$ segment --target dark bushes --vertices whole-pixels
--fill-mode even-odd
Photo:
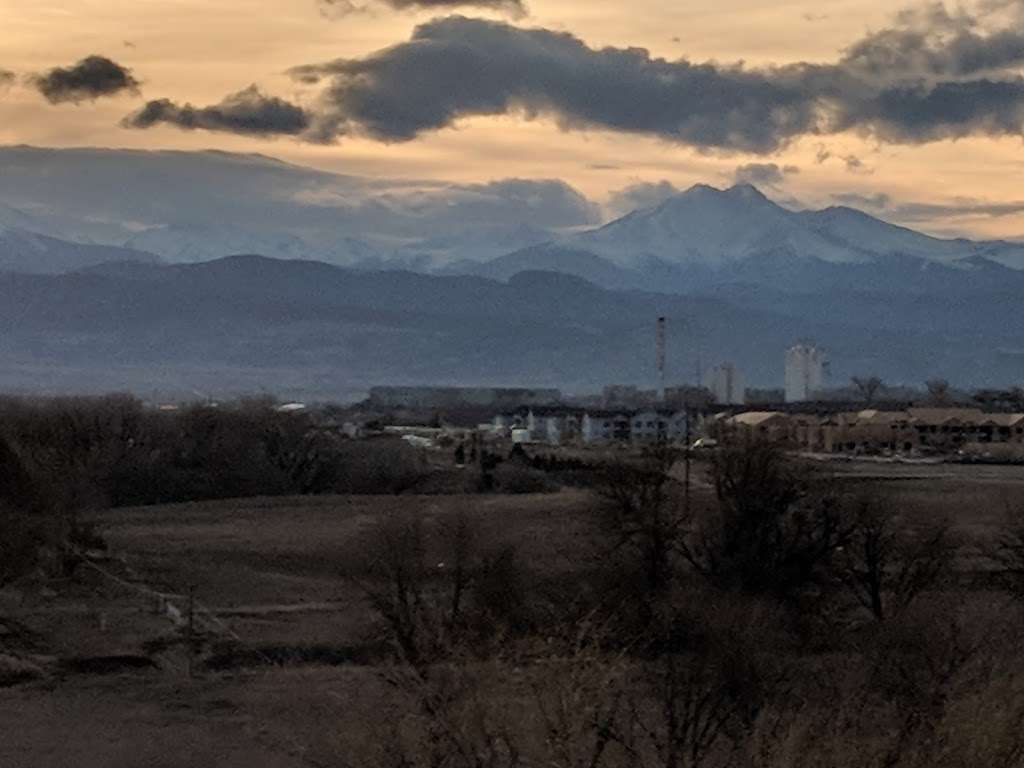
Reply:
[[[216,408],[197,404],[172,413],[145,409],[140,402],[126,395],[95,398],[63,398],[44,400],[7,399],[0,401],[0,430],[23,465],[29,483],[47,488],[51,504],[74,515],[79,510],[109,505],[118,506],[266,495],[322,493],[401,493],[414,487],[426,474],[425,464],[416,449],[394,440],[351,442],[331,432],[318,429],[309,415],[278,412],[271,401],[245,400]]]

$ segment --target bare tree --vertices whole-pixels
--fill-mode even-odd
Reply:
[[[781,658],[783,650],[775,641],[772,618],[746,600],[700,609],[688,618],[698,618],[703,636],[683,644],[675,636],[677,619],[666,622],[655,645],[663,651],[640,662],[637,675],[640,685],[630,690],[627,717],[619,723],[617,737],[631,759],[626,764],[663,768],[695,768],[709,764],[734,765],[766,704],[781,697],[788,684],[788,671]]]
[[[952,401],[951,390],[949,382],[944,379],[932,379],[924,382],[928,393],[928,399],[929,403],[937,407],[946,407],[950,405]]]
[[[365,544],[366,558],[359,571],[348,576],[362,590],[371,607],[383,621],[387,636],[404,662],[421,671],[466,649],[488,651],[493,640],[527,623],[525,589],[515,550],[507,546],[492,549],[485,547],[477,527],[466,512],[427,525],[418,513],[391,513],[374,527]]]
[[[617,553],[625,553],[642,580],[642,599],[646,601],[656,600],[665,595],[674,577],[680,537],[688,521],[686,511],[676,503],[672,490],[675,482],[669,474],[678,456],[671,447],[662,446],[653,450],[637,463],[618,462],[607,467],[596,491],[606,501],[601,510],[601,522],[611,537],[613,550]]]
[[[785,599],[794,597],[804,589],[827,578],[827,569],[835,552],[846,543],[850,530],[839,499],[833,490],[813,475],[808,468],[791,459],[775,446],[761,441],[752,441],[746,444],[728,448],[716,455],[711,472],[719,506],[711,517],[697,522],[684,539],[682,548],[687,561],[714,585],[749,593],[768,592]]]
[[[854,526],[848,542],[837,559],[842,580],[854,597],[880,622],[895,613],[904,610],[921,594],[939,585],[951,572],[958,545],[949,525],[944,522],[933,523],[914,531],[877,494],[866,494],[854,500]]]
[[[988,558],[996,565],[999,579],[1004,589],[1020,601],[1024,601],[1024,507],[1007,507],[1004,518],[994,541],[987,549]]]
[[[40,549],[46,545],[56,545],[60,539],[59,521],[46,514],[46,510],[40,503],[36,485],[25,469],[19,457],[5,440],[0,436],[0,587],[19,578],[36,566],[39,559]]]
[[[873,403],[879,391],[883,385],[882,380],[876,376],[865,377],[853,376],[851,381],[856,390],[864,401],[867,406]]]

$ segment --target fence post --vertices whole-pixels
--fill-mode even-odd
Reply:
[[[195,623],[195,585],[190,584],[188,590],[188,598],[186,635],[186,639],[188,658],[188,672],[189,678],[192,678],[194,673],[194,663],[196,652]]]

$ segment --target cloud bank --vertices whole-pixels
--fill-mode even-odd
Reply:
[[[76,103],[83,101],[92,101],[102,97],[117,95],[124,92],[137,93],[140,84],[128,69],[106,57],[95,55],[84,58],[72,66],[54,68],[43,74],[34,76],[30,80],[35,87],[51,104]]]
[[[875,214],[901,221],[916,222],[942,221],[951,218],[993,218],[1024,213],[1024,201],[995,202],[973,198],[955,198],[949,203],[935,203],[894,200],[889,194],[881,193],[868,195],[857,193],[839,193],[831,196],[837,203],[848,206],[870,211]]]
[[[476,184],[453,184],[434,180],[343,175],[288,164],[265,156],[209,151],[205,152],[74,149],[58,150],[16,146],[0,148],[0,201],[19,210],[52,211],[52,231],[97,242],[122,242],[144,228],[179,225],[214,230],[225,228],[243,232],[295,234],[328,250],[344,238],[361,238],[388,248],[426,238],[446,237],[466,230],[529,227],[556,230],[600,223],[600,209],[573,186],[554,179],[502,179]]]

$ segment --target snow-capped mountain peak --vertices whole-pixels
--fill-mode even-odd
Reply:
[[[753,186],[745,184],[722,190],[701,184],[669,198],[654,208],[637,211],[596,230],[575,236],[568,244],[594,253],[625,267],[634,267],[643,260],[653,258],[672,264],[699,264],[714,267],[736,262],[765,253],[787,250],[830,261],[860,261],[864,256],[833,247],[818,234],[802,224],[798,215],[774,203]]]
[[[652,259],[674,266],[696,266],[717,268],[779,254],[798,260],[810,259],[837,264],[857,264],[888,257],[910,257],[949,265],[976,253],[1005,266],[1024,269],[1024,245],[1009,243],[977,243],[961,239],[947,240],[936,238],[880,220],[856,209],[838,206],[808,211],[791,211],[777,204],[752,185],[740,184],[724,190],[700,183],[654,207],[635,211],[602,227],[563,240],[562,245],[592,253],[630,270],[640,268]]]

